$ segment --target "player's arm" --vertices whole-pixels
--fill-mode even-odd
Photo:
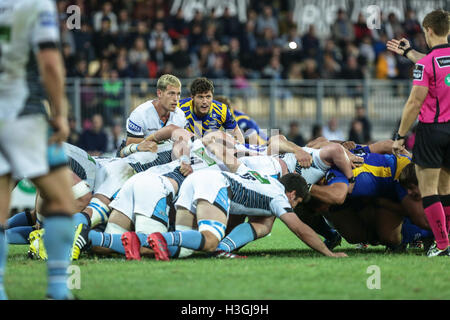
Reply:
[[[411,62],[416,63],[421,59],[426,56],[426,55],[417,51],[413,49],[412,49],[408,40],[404,38],[400,39],[401,40],[393,39],[389,40],[386,44],[388,50],[395,53],[400,55],[404,55],[405,50],[411,48],[408,52],[407,52],[406,56]]]
[[[406,136],[409,130],[417,118],[420,112],[423,103],[425,99],[428,94],[428,86],[413,85],[410,95],[407,101],[403,111],[400,126],[398,131],[398,135],[402,137]],[[398,155],[401,151],[405,142],[404,139],[399,139],[394,142],[392,150],[393,154]]]
[[[223,143],[215,142],[210,142],[205,146],[219,161],[223,162],[230,172],[236,173],[241,165],[242,163],[235,155],[236,150],[226,147]]]
[[[226,107],[226,114],[225,121],[223,124],[223,128],[228,131],[230,129],[229,133],[239,142],[237,143],[243,144],[245,143],[245,139],[243,134],[238,125],[236,120],[234,116],[231,112],[229,108],[230,107]]]
[[[431,230],[425,213],[423,208],[422,201],[418,201],[413,199],[410,195],[406,195],[401,201],[401,204],[406,214],[411,220],[413,223],[421,228],[428,230]]]
[[[301,148],[301,147],[290,141],[283,135],[277,135],[270,138],[268,143],[267,154],[271,155],[275,154],[286,153],[294,153],[298,162],[302,167],[307,168],[311,167],[312,161],[312,156]]]
[[[67,115],[68,112],[67,103],[64,91],[65,81],[65,70],[60,52],[54,43],[39,43],[39,50],[36,55],[43,84],[47,93],[50,102],[51,118],[52,127],[56,130],[50,140],[52,142],[56,142],[60,143],[66,140],[70,132],[68,124]]]
[[[346,198],[349,188],[348,184],[342,182],[339,182],[328,185],[319,185],[315,184],[311,186],[310,193],[311,195],[324,203],[334,205],[338,205],[343,204]]]
[[[331,257],[346,257],[346,254],[342,253],[334,253],[330,251],[315,232],[306,224],[301,221],[295,213],[291,212],[288,212],[281,215],[280,218],[286,225],[299,239],[305,243],[310,247],[326,256]]]

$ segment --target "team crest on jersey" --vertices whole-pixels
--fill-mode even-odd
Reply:
[[[39,21],[41,26],[55,26],[56,28],[57,24],[56,21],[57,21],[55,13],[50,11],[48,11],[40,13],[39,17]]]
[[[416,64],[414,69],[413,72],[413,79],[415,80],[422,81],[423,77],[424,67],[424,65],[418,64]]]
[[[141,128],[141,127],[134,123],[130,120],[129,119],[128,128],[131,132],[132,131],[139,133],[140,133],[142,129]]]

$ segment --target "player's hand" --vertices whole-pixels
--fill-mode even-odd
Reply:
[[[408,151],[405,147],[404,145],[400,151],[400,154],[403,155],[408,156],[406,157],[412,158],[412,153]]]
[[[399,39],[401,40],[393,39],[389,40],[386,44],[388,50],[397,54],[402,55],[407,48],[411,47],[409,41],[405,38]],[[399,44],[402,42],[402,45]]]
[[[300,149],[295,152],[295,156],[300,166],[304,168],[308,168],[311,166],[312,162],[312,155],[302,149]]]
[[[140,143],[139,143],[137,148],[138,152],[157,152],[157,143],[153,141],[145,140]]]
[[[182,161],[180,165],[180,172],[185,176],[187,176],[193,172],[193,170],[190,164],[186,163]]]
[[[395,140],[392,147],[392,152],[395,156],[399,156],[404,149],[405,149],[404,147],[405,139],[397,139],[399,140]]]
[[[356,143],[353,141],[345,141],[341,143],[342,146],[348,150],[350,150],[356,148]]]
[[[348,256],[346,253],[342,252],[338,252],[334,253],[334,251],[332,257],[337,258],[349,257]]]
[[[354,169],[363,165],[364,164],[364,160],[363,158],[352,154],[353,155],[349,155],[349,158],[351,163],[352,169]]]
[[[67,117],[61,116],[54,116],[50,121],[50,123],[54,131],[52,135],[49,139],[49,144],[53,143],[57,143],[59,144],[67,140],[68,137],[70,133],[70,130]]]

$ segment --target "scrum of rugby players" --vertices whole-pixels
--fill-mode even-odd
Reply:
[[[235,252],[250,242],[268,235],[276,217],[280,218],[298,238],[323,255],[333,257],[346,257],[345,253],[332,251],[340,243],[342,237],[351,244],[385,245],[388,251],[403,251],[409,245],[425,240],[429,243],[433,240],[417,190],[411,187],[411,157],[406,150],[399,156],[391,155],[393,141],[387,140],[365,146],[343,141],[329,141],[322,136],[301,148],[281,135],[271,136],[265,145],[251,145],[243,143],[243,138],[230,107],[213,99],[214,88],[211,81],[204,78],[196,79],[191,98],[182,100],[186,108],[180,108],[179,93],[181,84],[176,77],[165,75],[157,82],[158,99],[146,102],[134,110],[127,121],[127,131],[129,139],[120,153],[124,158],[104,159],[90,156],[82,150],[66,144],[72,170],[79,179],[74,179],[74,195],[84,199],[84,206],[75,217],[77,224],[71,259],[78,259],[82,251],[100,254],[118,253],[133,261],[147,255],[163,260],[190,256],[194,251],[204,251],[219,258],[243,258]],[[32,257],[46,259],[41,232],[30,233]],[[150,113],[160,121],[139,120]],[[212,111],[202,118],[206,103]],[[34,219],[22,219],[28,227]],[[148,134],[147,127],[157,128]]]

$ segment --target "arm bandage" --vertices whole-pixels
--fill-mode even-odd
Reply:
[[[76,184],[77,185],[72,186],[72,192],[75,199],[78,199],[91,192],[90,188],[88,186],[84,181],[81,181]]]
[[[138,152],[138,144],[130,144],[126,146],[122,149],[122,152],[123,156],[127,156],[133,153]]]

